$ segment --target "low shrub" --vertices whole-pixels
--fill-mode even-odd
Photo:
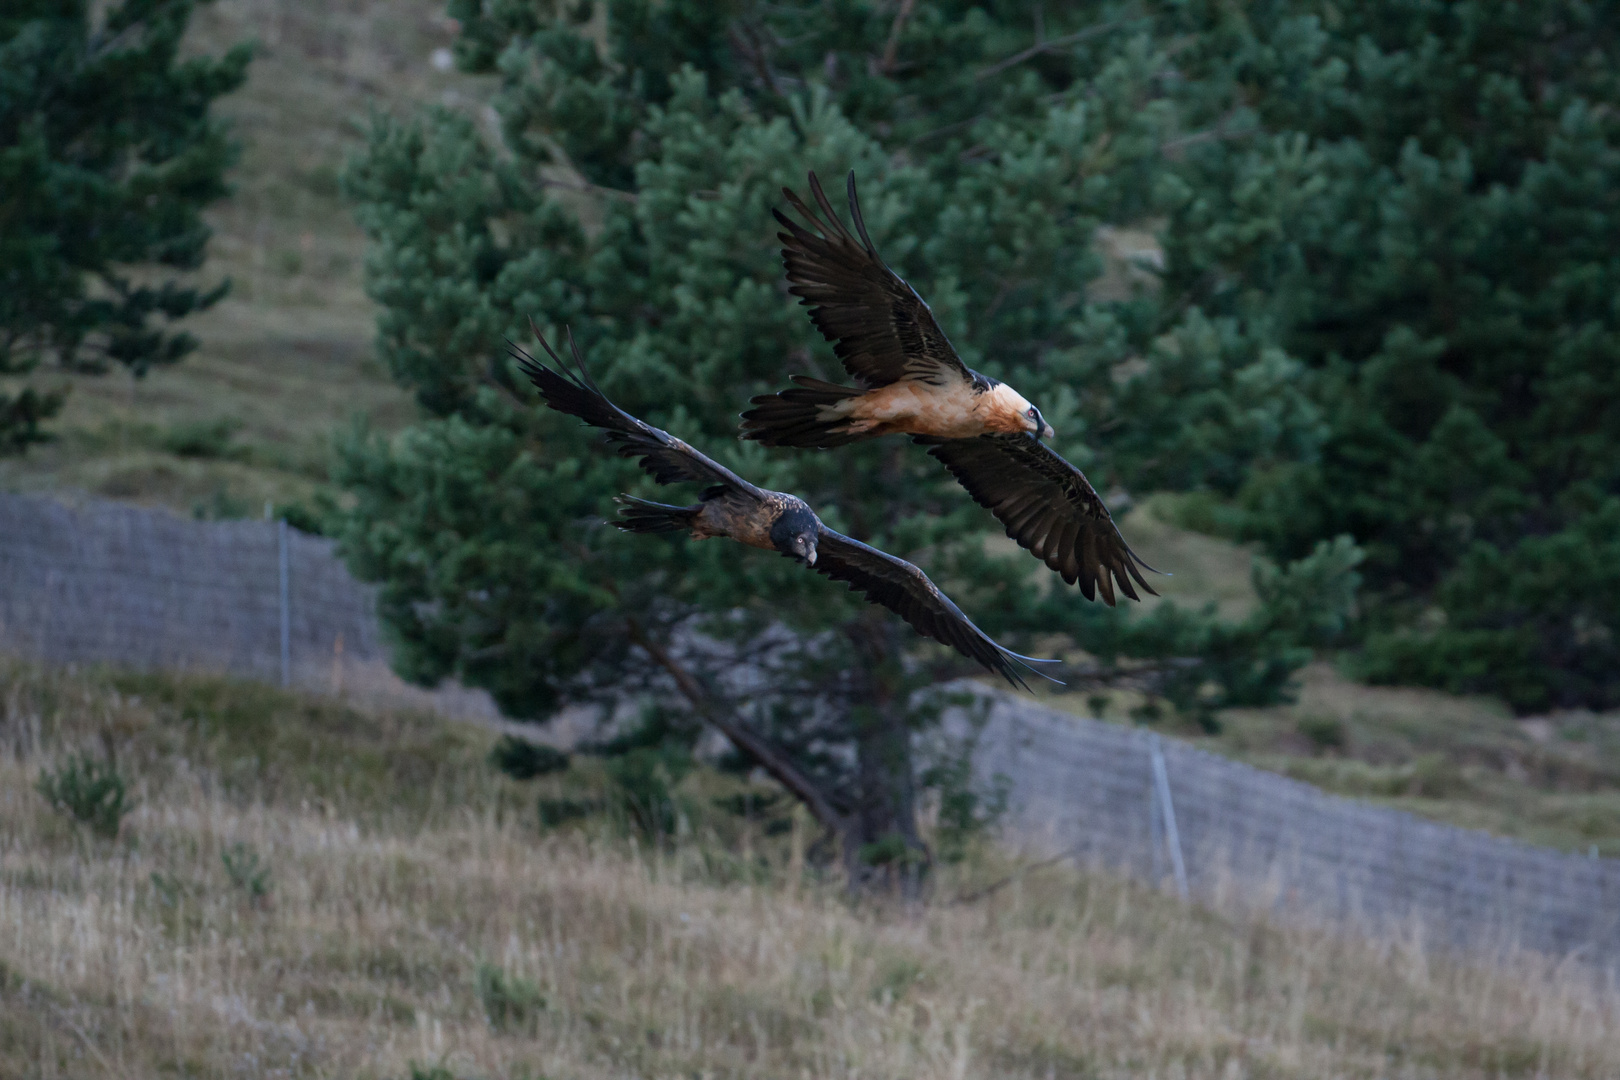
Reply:
[[[119,834],[122,820],[136,807],[128,792],[125,780],[111,760],[104,761],[86,753],[76,755],[56,769],[42,769],[36,782],[36,790],[56,811],[90,827],[97,835],[111,840]]]
[[[237,841],[221,852],[221,860],[233,886],[243,891],[255,902],[262,902],[268,897],[272,883],[270,867],[251,845]]]
[[[545,997],[534,983],[526,979],[509,975],[500,968],[488,963],[481,963],[476,970],[475,985],[477,995],[491,1028],[498,1031],[505,1031],[526,1025],[547,1007]]]

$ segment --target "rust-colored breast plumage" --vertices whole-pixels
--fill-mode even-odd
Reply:
[[[955,381],[939,386],[914,380],[903,380],[868,392],[846,405],[850,429],[865,434],[896,434],[926,435],[944,438],[967,438],[994,431],[1019,429],[987,426],[987,423],[1007,423],[998,404],[986,409],[988,394],[976,392],[969,383]]]

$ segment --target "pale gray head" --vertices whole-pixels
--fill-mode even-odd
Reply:
[[[793,498],[772,525],[769,535],[773,546],[779,551],[814,566],[817,556],[817,541],[819,534],[819,521],[813,511],[801,500]]]

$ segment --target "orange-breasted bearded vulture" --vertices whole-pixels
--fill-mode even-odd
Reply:
[[[790,292],[797,295],[857,386],[848,387],[800,375],[791,376],[796,387],[751,399],[754,407],[743,414],[742,437],[777,446],[828,448],[887,434],[910,434],[944,464],[974,500],[997,516],[1011,537],[1090,598],[1114,605],[1116,588],[1130,599],[1139,599],[1131,581],[1155,596],[1138,568],[1153,570],[1126,545],[1106,507],[1082,472],[1040,441],[1055,434],[1038,409],[1009,386],[966,367],[920,296],[884,263],[867,234],[851,172],[846,193],[856,233],[852,234],[835,212],[813,172],[808,182],[820,216],[787,187],[783,196],[811,228],[776,210]]]
[[[726,537],[752,547],[778,551],[894,612],[920,633],[949,646],[1017,686],[1028,689],[1020,670],[1033,671],[1031,664],[1057,662],[1021,656],[1001,646],[978,628],[917,566],[827,528],[804,501],[793,495],[759,488],[663,430],[652,427],[614,405],[593,382],[570,333],[569,338],[577,375],[535,330],[556,371],[514,346],[514,357],[550,407],[601,429],[620,455],[634,459],[662,485],[687,482],[704,485],[696,504],[687,506],[661,504],[627,496],[618,497],[622,515],[613,522],[619,529],[636,533],[684,532],[694,538]]]

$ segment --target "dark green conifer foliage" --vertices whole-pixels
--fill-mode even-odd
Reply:
[[[1089,603],[998,537],[1001,529],[916,447],[893,439],[811,454],[737,441],[738,412],[793,371],[844,377],[784,282],[771,208],[813,168],[838,192],[847,169],[858,171],[866,220],[885,258],[919,287],[970,366],[1010,380],[1040,405],[1067,452],[1103,490],[1232,482],[1255,457],[1288,460],[1321,423],[1281,351],[1257,349],[1195,312],[1151,345],[1162,364],[1141,364],[1131,335],[1156,310],[1150,296],[1105,303],[1087,297],[1100,269],[1097,228],[1153,214],[1164,176],[1160,143],[1176,134],[1163,87],[1166,59],[1136,23],[1106,5],[772,4],[618,0],[606,6],[470,0],[453,4],[463,65],[501,73],[499,146],[453,111],[408,123],[380,122],[345,180],[374,243],[368,282],[382,306],[378,350],[431,416],[393,441],[359,435],[344,448],[341,478],[357,499],[341,541],[356,572],[378,582],[400,672],[426,683],[451,675],[489,689],[512,716],[543,718],[561,703],[627,687],[678,688],[695,716],[718,725],[838,834],[852,871],[909,875],[918,862],[911,732],[939,716],[924,690],[974,669],[790,560],[726,543],[624,535],[604,524],[621,490],[669,501],[696,495],[657,488],[576,421],[543,409],[503,357],[502,337],[527,343],[529,315],[553,338],[572,326],[602,387],[628,410],[676,433],[760,484],[804,495],[830,525],[920,563],[985,630],[1026,651],[1084,648],[1099,679],[1131,675],[1195,712],[1276,698],[1315,640],[1338,632],[1354,583],[1355,548],[1335,543],[1261,579],[1265,605],[1241,626],[1165,604],[1146,617]]]
[[[1303,362],[1308,374],[1297,383],[1326,425],[1316,451],[1216,485],[1240,498],[1239,534],[1263,541],[1275,558],[1297,557],[1322,538],[1348,532],[1367,550],[1365,669],[1373,678],[1503,694],[1520,710],[1620,704],[1620,330],[1620,8],[1577,0],[1364,0],[1355,4],[1270,0],[1256,4],[1165,4],[1163,29],[1190,44],[1177,57],[1190,122],[1205,137],[1189,146],[1166,234],[1168,268],[1160,318],[1170,322],[1192,305]]]
[[[209,231],[199,216],[203,206],[225,193],[223,175],[235,152],[208,111],[213,100],[241,84],[251,52],[241,45],[219,59],[177,57],[195,0],[123,0],[93,14],[88,0],[12,0],[0,8],[0,376],[26,373],[45,356],[72,370],[99,372],[115,361],[140,376],[154,364],[174,363],[195,345],[189,334],[172,332],[167,325],[223,296],[226,284],[202,292],[133,268],[192,271],[201,264]],[[14,395],[0,394],[0,452],[18,451],[43,437],[39,424],[60,408],[61,396],[27,388]]]

